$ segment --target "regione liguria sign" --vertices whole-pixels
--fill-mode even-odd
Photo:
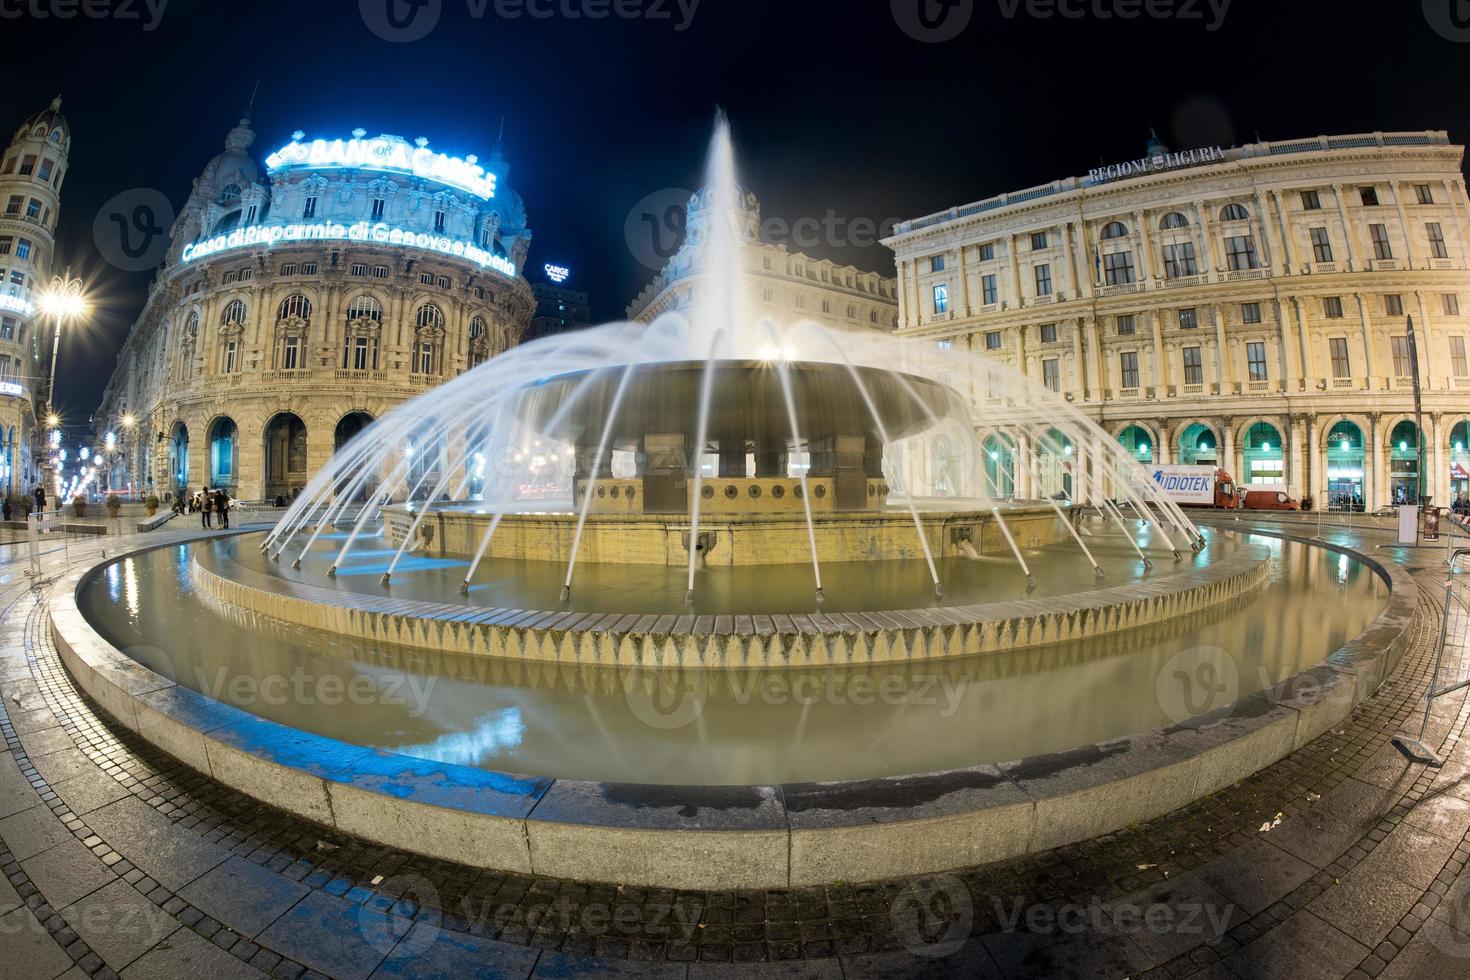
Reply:
[[[1192,166],[1212,163],[1225,160],[1225,151],[1219,145],[1176,152],[1159,153],[1133,160],[1091,169],[1088,174],[1088,181],[1094,184]]]

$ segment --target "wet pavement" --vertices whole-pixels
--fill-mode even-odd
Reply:
[[[38,977],[458,976],[701,977],[1361,977],[1470,977],[1470,751],[1463,739],[1470,716],[1464,691],[1437,702],[1426,740],[1449,761],[1441,771],[1407,763],[1388,742],[1399,731],[1416,731],[1443,613],[1444,571],[1439,550],[1389,548],[1386,533],[1361,520],[1356,527],[1323,527],[1322,536],[1403,564],[1420,584],[1421,615],[1414,642],[1385,686],[1345,723],[1255,776],[1160,819],[1099,839],[1005,862],[921,879],[768,891],[696,892],[609,886],[472,869],[356,841],[263,806],[181,765],[111,724],[72,686],[45,629],[46,578],[120,540],[90,542],[47,556],[44,578],[33,587],[19,562],[0,563],[0,735],[0,975]],[[1456,661],[1470,643],[1465,617],[1453,616],[1448,652]],[[136,540],[153,544],[178,538],[182,531],[164,530]],[[1291,530],[1310,537],[1318,527],[1304,518]]]

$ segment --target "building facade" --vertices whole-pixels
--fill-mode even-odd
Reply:
[[[71,133],[57,97],[49,108],[24,120],[0,158],[0,326],[0,490],[7,494],[27,492],[41,481],[44,458],[43,433],[36,420],[52,398],[46,388],[50,362],[52,324],[42,315],[39,302],[52,274],[62,185],[68,170]]]
[[[531,285],[537,307],[526,335],[527,340],[578,330],[591,325],[592,317],[588,292],[568,287],[555,282],[536,282]],[[565,279],[565,270],[558,270],[557,274]]]
[[[509,169],[498,149],[488,163],[445,156],[428,149],[427,141],[354,132],[350,140],[307,140],[302,132],[260,165],[250,152],[255,136],[247,118],[228,134],[224,151],[206,166],[174,226],[171,248],[125,345],[97,416],[98,430],[132,434],[133,444],[120,447],[129,473],[110,477],[163,492],[223,486],[240,499],[290,498],[349,438],[396,405],[473,367],[520,341],[535,305],[521,273],[531,236],[521,198],[503,184]]]
[[[726,211],[738,225],[741,247],[737,251],[748,293],[744,306],[756,319],[771,318],[782,325],[808,319],[835,327],[893,330],[898,324],[897,288],[894,278],[815,258],[762,238],[760,204],[755,195],[742,189],[740,202]],[[704,282],[704,226],[720,210],[711,206],[711,193],[707,188],[691,197],[687,210],[685,240],[654,279],[626,308],[629,321],[650,322],[666,312],[688,312]]]
[[[900,223],[887,243],[897,254],[901,334],[998,357],[1068,399],[1130,448],[1142,463],[1218,464],[1243,484],[1282,484],[1322,505],[1380,507],[1429,494],[1441,506],[1470,493],[1470,254],[1470,205],[1462,172],[1463,150],[1442,131],[1338,136],[1174,152],[1154,140],[1144,158]],[[1422,456],[1413,394],[1416,369],[1422,389]],[[1015,448],[997,435],[994,448],[1009,457]]]

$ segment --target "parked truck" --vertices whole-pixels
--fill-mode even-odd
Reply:
[[[1232,509],[1239,507],[1239,500],[1234,480],[1225,470],[1210,466],[1172,465],[1157,465],[1149,468],[1150,475],[1166,496],[1181,506]]]

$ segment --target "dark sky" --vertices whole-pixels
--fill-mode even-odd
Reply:
[[[760,196],[767,218],[815,220],[824,229],[803,250],[891,273],[892,255],[872,242],[871,226],[1086,171],[1089,166],[1139,156],[1151,125],[1175,148],[1374,130],[1448,129],[1457,141],[1470,135],[1470,26],[1450,19],[1464,0],[1232,0],[1221,22],[1207,0],[1149,0],[1174,16],[1121,18],[1143,0],[1063,0],[1080,18],[1034,16],[1057,8],[1040,0],[825,0],[699,0],[690,21],[673,0],[412,0],[423,8],[404,30],[436,25],[421,40],[385,41],[385,3],[412,10],[408,0],[170,0],[153,30],[145,0],[84,0],[116,17],[36,18],[76,8],[82,0],[0,0],[0,52],[7,92],[0,128],[6,135],[60,91],[74,132],[72,171],[63,193],[60,258],[87,273],[100,306],[92,329],[63,341],[59,400],[73,418],[94,408],[151,273],[121,271],[98,252],[93,221],[116,194],[154,188],[178,207],[261,81],[254,117],[262,157],[299,128],[314,136],[345,136],[354,127],[428,139],[440,151],[488,156],[503,115],[511,185],[524,196],[535,237],[528,271],[553,261],[573,269],[571,284],[590,291],[597,320],[616,318],[652,274],[653,234],[636,217],[645,195],[697,186],[715,105],[731,113],[744,183]],[[962,28],[952,40],[918,40],[921,3],[940,34]],[[618,8],[646,13],[635,19],[566,16]]]

